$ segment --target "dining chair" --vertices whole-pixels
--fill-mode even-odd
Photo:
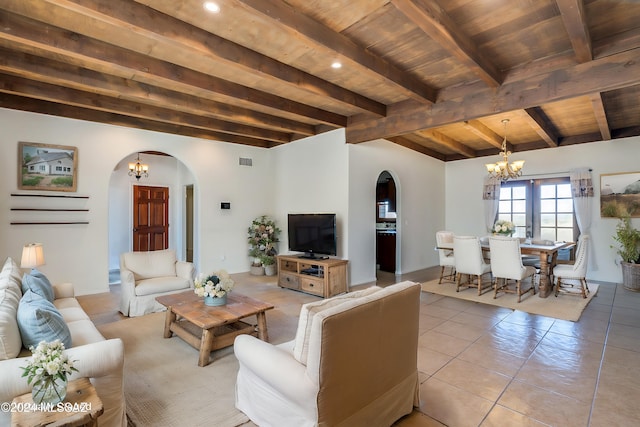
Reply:
[[[573,264],[558,264],[553,269],[553,274],[556,281],[556,285],[555,296],[557,297],[560,292],[576,296],[580,295],[586,299],[589,289],[586,280],[587,266],[588,262],[588,251],[590,243],[590,236],[584,234],[579,237],[576,250],[575,261]],[[574,284],[565,282],[568,280],[579,281],[580,285],[580,292],[576,292]]]
[[[520,247],[520,242],[518,238],[514,238],[502,236],[491,236],[489,242],[491,257],[491,268],[494,279],[494,299],[497,298],[497,293],[500,291],[507,293],[515,293],[517,296],[517,302],[521,303],[521,296],[532,290],[534,296],[536,292],[533,278],[536,271],[535,267],[523,265]],[[528,278],[530,282],[530,286],[524,290],[521,283]],[[515,282],[515,289],[510,288],[510,280]]]
[[[449,231],[438,231],[436,234],[436,239],[439,256],[439,264],[441,268],[439,280],[439,284],[441,284],[444,277],[445,278],[455,282],[455,257],[452,249],[444,249],[441,247],[453,244],[454,233]],[[445,275],[445,269],[450,268],[449,273]]]
[[[472,288],[477,288],[479,296],[483,290],[490,287],[492,284],[491,279],[487,285],[482,279],[484,275],[491,273],[491,265],[485,262],[479,238],[474,236],[454,236],[454,246],[456,277],[456,292],[459,292],[461,287]],[[468,276],[466,283],[461,283],[461,278],[463,274]]]

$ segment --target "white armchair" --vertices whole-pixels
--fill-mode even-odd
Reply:
[[[586,299],[589,289],[586,280],[587,266],[588,262],[588,249],[590,242],[590,236],[582,234],[579,238],[576,251],[575,262],[572,264],[559,264],[553,268],[553,275],[557,280],[555,294],[556,298],[560,292],[575,295],[580,295]],[[566,281],[573,280],[580,282],[580,292],[573,292],[574,285]]]
[[[483,290],[491,286],[491,265],[484,261],[480,239],[474,236],[454,236],[454,248],[456,276],[456,291],[458,292],[461,287],[472,288],[477,288],[478,295],[481,295]],[[461,283],[462,275],[467,275],[468,279],[466,283]],[[489,273],[489,281],[483,283],[483,277]]]
[[[442,283],[442,279],[445,278],[453,280],[455,279],[455,257],[453,251],[453,245],[454,233],[447,231],[438,231],[436,234],[436,240],[438,248],[439,258],[439,265],[441,266],[441,270],[439,280],[439,284]],[[450,268],[450,273],[445,276],[445,269]],[[451,249],[443,249],[447,246],[451,246]]]
[[[530,291],[535,295],[535,284],[532,278],[536,272],[535,268],[531,266],[524,266],[522,259],[520,247],[520,240],[516,238],[501,236],[492,236],[489,240],[491,255],[490,261],[492,273],[495,279],[494,290],[494,299],[496,298],[499,291],[517,294],[517,303],[521,302],[521,296]],[[528,278],[530,279],[530,286],[524,290],[522,286],[522,281]],[[515,289],[509,288],[509,280],[515,280]]]
[[[123,315],[133,317],[167,309],[154,299],[159,296],[183,291],[194,287],[195,268],[192,262],[178,261],[174,250],[167,249],[158,251],[140,252],[129,252],[121,254],[120,259],[121,293],[120,311]]]

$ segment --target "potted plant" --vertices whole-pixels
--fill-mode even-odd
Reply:
[[[276,260],[275,256],[271,255],[265,254],[261,257],[261,262],[264,267],[266,276],[272,276],[276,275]]]
[[[264,268],[262,264],[261,258],[262,254],[258,246],[252,246],[249,250],[249,257],[252,258],[252,262],[250,266],[250,274],[255,275],[264,275]]]
[[[620,217],[620,221],[616,227],[616,234],[612,237],[620,244],[617,248],[617,253],[622,259],[621,263],[623,276],[623,284],[625,288],[634,291],[640,291],[640,230],[636,229],[632,226],[630,216]]]
[[[275,245],[279,241],[278,236],[281,231],[276,225],[274,221],[265,215],[263,215],[253,220],[251,225],[248,230],[249,256],[253,258],[253,262],[250,270],[252,274],[264,274],[264,271],[258,272],[258,266],[263,270],[266,265],[263,262],[263,257],[267,255],[273,258],[277,253]],[[275,258],[272,263],[275,263]]]

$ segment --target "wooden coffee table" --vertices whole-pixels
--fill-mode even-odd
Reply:
[[[164,330],[164,338],[170,338],[173,333],[188,343],[199,351],[198,366],[205,366],[209,363],[210,353],[215,350],[232,345],[235,337],[241,334],[249,334],[257,337],[264,341],[268,341],[266,310],[275,308],[271,304],[233,292],[229,293],[227,297],[227,304],[223,306],[206,306],[202,297],[198,297],[192,290],[182,292],[155,298],[159,303],[167,307]],[[257,320],[257,325],[251,325],[240,320],[255,315]]]

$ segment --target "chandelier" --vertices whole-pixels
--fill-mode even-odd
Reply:
[[[509,119],[503,119],[502,122],[504,125],[504,138],[502,144],[502,150],[500,154],[504,160],[494,163],[490,163],[485,165],[489,174],[489,176],[501,179],[502,181],[506,181],[511,178],[511,179],[520,177],[522,174],[522,170],[525,160],[517,160],[510,163],[509,162],[508,156],[512,154],[510,151],[507,151],[507,138],[506,129]]]
[[[148,171],[149,167],[145,164],[142,164],[139,157],[139,152],[135,163],[129,163],[128,167],[129,169],[128,176],[134,176],[138,180],[143,176],[148,177]]]

